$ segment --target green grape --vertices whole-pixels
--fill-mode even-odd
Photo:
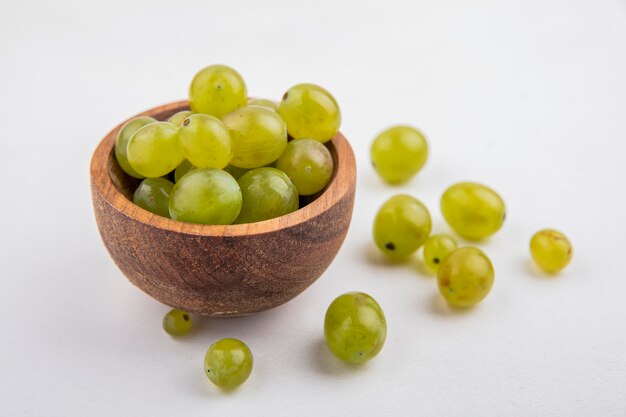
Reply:
[[[128,143],[135,132],[140,128],[151,123],[156,122],[156,119],[149,117],[137,117],[127,122],[119,131],[116,139],[115,148],[115,152],[116,158],[121,168],[129,175],[136,178],[145,178],[141,175],[134,170],[128,161],[127,152]]]
[[[183,122],[186,118],[194,113],[190,111],[186,110],[182,111],[180,111],[171,116],[167,121],[176,125],[177,126],[181,126]]]
[[[494,234],[502,227],[506,213],[504,202],[496,192],[484,185],[468,182],[454,184],[446,190],[441,198],[441,211],[448,224],[461,236],[471,240],[481,240]]]
[[[250,98],[247,103],[248,106],[259,106],[271,109],[272,110],[276,111],[278,110],[278,106],[274,101],[266,99]]]
[[[337,103],[332,95],[321,87],[311,84],[299,84],[289,89],[285,94],[278,108],[279,114],[286,122],[289,135],[296,139],[305,138],[310,138],[323,143],[332,139],[338,132],[341,122],[341,114]]]
[[[439,234],[431,236],[427,239],[423,246],[423,254],[425,262],[429,267],[436,271],[445,257],[457,248],[457,243],[454,238],[447,234]]]
[[[392,197],[381,206],[375,218],[373,230],[373,234],[376,245],[388,256],[395,259],[403,259],[414,253],[429,237],[432,225],[429,211],[420,201],[408,195],[401,194]]]
[[[193,170],[197,168],[196,167],[192,165],[189,161],[185,159],[174,171],[174,176],[175,182],[179,182],[179,181],[184,175]]]
[[[128,143],[127,152],[128,161],[136,172],[146,177],[153,178],[164,176],[172,171],[185,159],[179,145],[179,128],[173,124],[168,122],[154,122],[143,127],[137,130]]]
[[[230,67],[222,65],[211,65],[198,72],[193,79],[189,91],[189,104],[192,111],[196,113],[202,113],[211,115],[220,118],[236,109],[245,105],[247,100],[246,84],[240,74]]]
[[[573,248],[568,238],[561,232],[551,229],[545,229],[536,233],[532,238],[530,244],[530,249],[532,257],[539,267],[547,273],[557,273],[569,264],[573,256]]]
[[[235,223],[251,223],[270,219],[290,213],[298,209],[299,201],[297,189],[292,183],[287,175],[281,171],[275,168],[264,167],[251,170],[239,178],[238,182],[241,188],[243,202],[240,214]]]
[[[253,365],[253,357],[251,352],[247,345],[238,339],[230,338],[226,338],[213,343],[206,352],[204,360],[204,370],[209,380],[214,384],[223,389],[232,389],[236,388],[245,382],[249,377],[252,371]]]
[[[439,290],[443,297],[452,305],[459,307],[468,307],[476,305],[487,296],[491,289],[494,281],[494,270],[491,261],[480,249],[472,247],[464,247],[455,250],[448,255],[442,262],[438,271],[438,282]]]
[[[312,139],[297,139],[288,143],[287,147],[281,156],[277,161],[277,167],[288,175],[297,189],[300,195],[311,195],[316,193],[323,189],[329,182],[333,172],[333,159],[331,154],[327,148],[321,143]]]
[[[186,335],[190,330],[192,326],[192,321],[190,316],[188,313],[178,309],[173,309],[164,316],[163,321],[163,327],[166,332],[171,336],[178,337]]]
[[[237,180],[246,173],[250,171],[250,169],[243,168],[239,168],[232,165],[228,165],[224,170],[233,176]]]
[[[326,343],[333,354],[345,362],[358,364],[370,360],[380,352],[385,342],[387,330],[386,320],[380,305],[370,296],[361,292],[349,292],[340,296],[333,301],[326,312],[324,327]]]
[[[234,156],[230,164],[240,168],[258,168],[269,164],[278,159],[283,152],[287,144],[287,133],[285,123],[277,113],[264,107],[254,106],[247,106],[238,109],[224,117],[223,121],[230,132],[234,147]]]
[[[409,126],[396,126],[386,130],[376,137],[372,144],[370,152],[373,165],[378,174],[387,182],[391,184],[398,184],[407,181],[420,171],[428,159],[428,144],[423,134],[418,130]]]
[[[172,219],[186,222],[217,225],[232,224],[239,214],[242,206],[242,194],[238,183],[233,177],[224,171],[212,168],[196,169],[189,172],[176,183],[170,195],[169,210]]]
[[[144,209],[160,216],[169,218],[169,198],[174,184],[165,178],[145,178],[140,184],[134,193],[133,198],[133,202]]]
[[[180,129],[180,142],[183,153],[189,162],[193,165],[199,168],[223,168],[227,166],[233,157],[233,147],[229,132],[225,125],[218,118],[204,114],[193,114],[186,118],[183,122]]]

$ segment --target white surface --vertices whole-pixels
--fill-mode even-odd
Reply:
[[[441,1],[364,3],[267,1],[261,2],[92,2],[66,0],[53,2],[0,2],[0,152],[3,162],[0,246],[0,416],[371,416],[626,416],[626,353],[624,252],[626,92],[626,4],[620,0],[554,1]],[[294,301],[267,313],[241,319],[203,320],[200,331],[188,340],[172,341],[160,328],[166,308],[130,285],[116,268],[101,243],[92,214],[88,182],[88,159],[99,140],[119,121],[146,108],[184,97],[192,75],[203,66],[214,62],[228,63],[243,73],[252,95],[278,97],[293,83],[308,81],[324,85],[336,95],[344,114],[343,129],[358,157],[358,188],[352,228],[335,262],[319,281]],[[408,192],[423,200],[432,210],[436,231],[446,231],[437,205],[443,188],[458,180],[481,180],[501,192],[509,208],[504,230],[481,246],[492,257],[497,273],[494,290],[480,306],[465,313],[452,312],[438,296],[435,280],[422,274],[419,259],[404,266],[387,266],[373,248],[369,230],[377,206],[394,193]],[[330,356],[323,343],[322,324],[326,307],[334,297],[350,289],[368,292],[380,302],[388,318],[388,339],[381,355],[361,369],[347,368]],[[396,189],[383,185],[368,164],[368,146],[377,131],[397,122],[419,125],[430,138],[432,155],[424,171],[412,182]],[[240,337],[250,345],[256,360],[252,377],[239,391],[221,394],[205,379],[201,363],[209,343],[225,336]],[[546,225],[566,231],[575,246],[574,262],[560,277],[544,278],[530,266],[527,246],[531,234]]]

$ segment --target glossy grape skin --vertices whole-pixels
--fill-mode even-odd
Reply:
[[[324,332],[327,345],[333,354],[345,362],[356,364],[370,360],[380,352],[385,342],[387,330],[386,320],[380,305],[370,296],[361,292],[349,292],[340,296],[333,301],[326,312],[324,327]]]
[[[174,186],[172,182],[164,178],[147,178],[143,180],[135,191],[133,197],[133,202],[144,209],[160,216],[169,218],[169,197]]]
[[[418,200],[408,195],[401,194],[392,197],[381,206],[375,218],[373,230],[374,241],[380,250],[393,259],[403,259],[414,253],[429,237],[432,225],[430,213],[426,207]]]
[[[193,170],[197,168],[198,167],[193,166],[189,161],[185,159],[174,171],[174,176],[175,182],[179,182],[179,181],[184,175]]]
[[[254,106],[245,106],[223,117],[223,122],[229,130],[234,148],[234,154],[231,165],[241,168],[246,168],[250,169],[265,166],[277,160],[281,155],[287,145],[287,130],[284,122],[277,113],[264,107]]]
[[[205,169],[196,169],[189,172],[176,183],[170,196],[169,211],[172,219],[194,223],[218,225],[232,224],[239,214],[242,206],[242,196],[240,188],[236,180],[229,174],[222,170],[211,168]]]
[[[472,247],[465,247],[454,250],[442,261],[438,271],[438,284],[441,295],[452,305],[458,307],[470,307],[476,305],[485,298],[492,288],[495,274],[491,261],[480,249]]]
[[[176,125],[177,126],[181,126],[183,122],[186,118],[194,113],[188,110],[184,110],[176,113],[170,117],[167,121]]]
[[[252,106],[259,106],[267,108],[276,111],[278,110],[278,106],[273,100],[255,98],[253,99],[248,99],[247,105]]]
[[[180,142],[183,153],[188,161],[197,168],[216,168],[223,169],[229,164],[233,157],[233,144],[228,130],[224,124],[217,118],[204,114],[193,114],[186,118],[182,123],[180,130]]]
[[[115,152],[116,158],[121,168],[130,176],[141,179],[145,178],[134,170],[128,161],[127,152],[128,143],[135,132],[142,127],[151,123],[156,122],[156,119],[149,117],[137,117],[127,122],[119,131],[116,139],[115,148]]]
[[[297,210],[299,206],[299,201],[297,189],[286,174],[275,168],[264,167],[251,170],[239,178],[238,182],[240,186],[243,199],[241,211],[235,222],[239,224],[256,222],[270,219],[290,213]]]
[[[288,175],[297,189],[300,195],[306,196],[314,194],[320,191],[327,185],[331,178],[333,171],[333,159],[329,150],[321,143],[312,139],[297,139],[288,143],[287,147],[281,156],[277,161],[277,167]]]
[[[425,263],[432,269],[436,271],[438,270],[441,263],[445,257],[456,249],[457,249],[457,242],[453,237],[447,234],[437,234],[429,237],[423,245],[423,254]]]
[[[163,321],[163,329],[170,335],[174,337],[180,337],[188,334],[192,327],[192,321],[190,316],[187,312],[177,309],[173,309],[164,316]]]
[[[378,135],[373,142],[370,150],[371,158],[374,167],[377,172],[387,183],[394,184],[402,183],[407,181],[420,171],[428,159],[429,150],[427,141],[423,134],[418,130],[409,126],[396,126],[386,130]]]
[[[245,105],[247,101],[247,92],[245,83],[240,74],[230,67],[222,65],[211,65],[198,72],[193,79],[189,91],[189,105],[192,112],[211,115],[215,117],[220,118],[236,109]]]
[[[496,233],[503,225],[506,214],[505,203],[497,193],[488,187],[478,183],[464,182],[455,184],[448,188],[441,197],[441,211],[448,224],[461,236],[471,240],[482,240]]]
[[[168,122],[154,122],[143,127],[137,130],[131,138],[128,144],[127,151],[128,160],[134,170],[138,173],[149,178],[154,178],[164,176],[172,171],[185,159],[179,145],[179,128],[173,124]]]
[[[230,390],[236,388],[245,382],[249,377],[253,368],[253,357],[251,352],[247,345],[238,339],[230,338],[226,338],[213,343],[206,352],[204,360],[204,367],[205,373],[211,382],[221,388]]]
[[[548,273],[554,274],[565,268],[570,262],[573,256],[573,248],[568,238],[562,233],[553,229],[545,229],[538,232],[531,238],[530,245],[531,254],[533,259],[542,270]]]
[[[341,115],[339,107],[333,96],[326,90],[319,86],[311,84],[300,84],[289,88],[278,107],[278,112],[286,123],[289,135],[295,139],[310,138],[324,143],[332,139],[337,133],[341,124]]]

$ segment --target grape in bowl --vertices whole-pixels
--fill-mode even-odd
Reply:
[[[102,239],[113,260],[132,283],[154,298],[170,306],[192,313],[213,316],[241,316],[267,310],[289,301],[310,286],[329,266],[342,244],[351,221],[356,179],[356,166],[353,150],[340,132],[327,144],[334,161],[334,171],[330,181],[324,190],[313,196],[303,198],[300,209],[281,217],[254,223],[230,225],[206,225],[180,222],[151,213],[132,203],[133,192],[141,180],[132,177],[124,172],[116,160],[114,151],[115,139],[123,123],[113,129],[99,144],[93,155],[91,163],[91,189],[95,215]],[[139,115],[165,120],[176,113],[188,109],[188,101],[179,101],[151,109]]]

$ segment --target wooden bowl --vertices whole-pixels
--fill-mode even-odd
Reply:
[[[327,144],[335,163],[334,175],[326,188],[313,201],[303,201],[304,206],[290,214],[258,223],[225,226],[184,223],[155,215],[132,203],[132,195],[139,181],[125,174],[119,166],[114,155],[115,138],[123,122],[105,136],[93,154],[90,171],[92,196],[96,220],[104,243],[114,261],[131,282],[149,295],[165,304],[198,314],[213,316],[239,316],[267,310],[289,301],[308,287],[327,269],[344,241],[351,219],[355,192],[356,170],[354,154],[346,139],[339,133]],[[163,120],[178,111],[188,109],[188,101],[180,101],[151,109],[141,114]]]

